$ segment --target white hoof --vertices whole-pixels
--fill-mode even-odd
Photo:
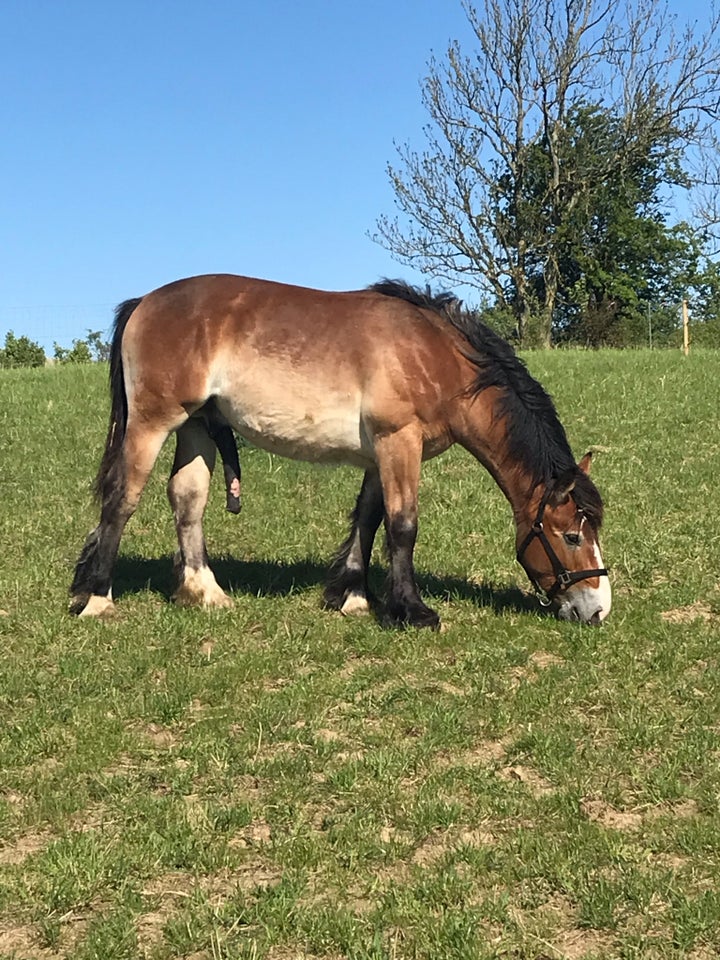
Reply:
[[[79,614],[79,617],[94,617],[103,618],[113,616],[117,610],[110,596],[106,597],[95,595],[91,595],[86,605]]]
[[[211,570],[207,567],[198,570],[185,569],[181,583],[173,596],[174,602],[183,607],[195,606],[225,608],[231,607],[233,603],[232,599],[223,591],[217,583]]]
[[[350,593],[344,602],[341,608],[341,613],[345,616],[362,616],[367,615],[370,611],[369,605],[367,599],[363,594],[357,593]]]

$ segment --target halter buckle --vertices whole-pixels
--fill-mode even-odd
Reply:
[[[550,607],[552,603],[552,599],[548,597],[546,591],[538,584],[534,582],[534,586],[537,598],[540,605],[545,608]]]
[[[564,569],[557,573],[557,582],[561,589],[565,589],[573,583],[573,577],[571,573]]]

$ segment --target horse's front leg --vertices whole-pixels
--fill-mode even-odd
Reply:
[[[232,601],[219,586],[209,565],[202,527],[202,520],[208,497],[210,481],[215,461],[215,444],[202,419],[189,419],[177,432],[177,449],[168,488],[168,495],[174,514],[179,546],[175,559],[175,571],[178,586],[172,598],[179,604],[185,606],[196,605],[226,607],[232,605]]]
[[[351,515],[352,526],[349,535],[339,549],[330,567],[324,597],[326,606],[340,611],[346,615],[362,615],[369,612],[367,574],[375,535],[383,517],[383,502],[382,487],[377,469],[366,470],[355,508]]]
[[[377,437],[375,447],[385,507],[385,522],[390,569],[387,607],[389,616],[395,622],[418,626],[439,627],[439,618],[436,612],[423,603],[418,590],[414,571],[413,554],[417,535],[418,495],[422,449],[422,438],[418,429],[411,426],[397,432]]]

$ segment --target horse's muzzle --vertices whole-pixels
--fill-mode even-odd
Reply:
[[[610,593],[609,588],[607,590],[599,589],[579,589],[560,595],[555,602],[557,619],[578,622],[594,626],[599,626],[610,612]]]

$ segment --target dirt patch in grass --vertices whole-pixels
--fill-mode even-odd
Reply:
[[[431,865],[448,853],[454,851],[460,846],[468,846],[478,848],[494,844],[497,840],[489,830],[477,829],[452,830],[432,833],[421,842],[414,850],[410,858],[411,862],[417,865],[424,866]],[[408,840],[407,835],[397,833],[390,828],[384,828],[381,834],[381,839],[390,835],[393,839]]]
[[[432,834],[421,843],[413,852],[411,858],[411,862],[420,866],[427,866],[436,862],[444,856],[454,845],[447,834]]]
[[[685,624],[690,623],[696,620],[700,620],[707,623],[716,621],[720,619],[706,602],[699,600],[692,604],[685,606],[668,610],[661,613],[661,617],[664,621],[677,624]]]
[[[384,667],[389,665],[390,661],[381,658],[369,656],[370,657],[362,657],[355,655],[351,655],[337,674],[337,679],[345,681],[353,677],[358,670],[365,667],[379,666]]]
[[[154,748],[160,750],[165,750],[176,745],[178,741],[177,737],[173,732],[163,725],[155,723],[149,723],[140,729],[141,736]]]
[[[45,831],[25,834],[6,846],[0,848],[0,865],[15,865],[23,863],[27,858],[43,850],[51,840],[51,835]]]
[[[586,798],[581,803],[581,810],[588,819],[603,826],[619,830],[633,830],[639,828],[642,822],[642,814],[635,812],[619,811],[601,799]]]
[[[563,658],[550,652],[542,651],[535,651],[529,656],[528,661],[533,666],[539,670],[543,670],[555,665],[561,665],[565,663]]]
[[[469,829],[461,830],[457,837],[458,842],[467,846],[478,848],[495,844],[497,840],[496,836],[488,829],[477,828],[479,829]]]
[[[53,950],[43,949],[38,945],[36,935],[32,927],[28,925],[19,925],[15,926],[0,927],[0,956],[11,956],[17,960],[40,960],[40,958],[49,958],[57,955]]]
[[[192,877],[182,872],[172,872],[153,879],[143,889],[143,895],[156,901],[155,909],[139,916],[136,925],[138,946],[144,953],[163,941],[162,930],[167,921],[178,908],[178,904],[191,897],[194,882]]]
[[[386,825],[381,828],[379,835],[379,838],[382,844],[386,845],[391,844],[396,842],[401,843],[406,843],[410,842],[410,834],[406,831],[400,830],[393,826]]]
[[[699,811],[697,803],[695,800],[689,798],[674,803],[664,804],[652,808],[647,811],[646,818],[651,821],[670,816],[682,820],[693,819],[699,815]]]
[[[442,752],[437,755],[433,763],[435,769],[442,770],[453,767],[486,767],[491,768],[498,763],[504,760],[506,756],[506,741],[483,740],[479,742],[469,750],[457,753]]]
[[[14,924],[0,924],[0,955],[3,959],[11,957],[15,960],[59,960],[59,958],[76,956],[78,945],[86,933],[88,925],[87,917],[69,913],[62,918],[58,937],[53,947],[44,947],[40,945],[38,932],[32,925]]]
[[[510,673],[515,685],[524,680],[531,683],[536,680],[541,672],[553,666],[565,664],[565,662],[562,658],[552,653],[544,651],[535,651],[529,655],[527,664],[513,668]]]
[[[659,853],[655,854],[651,854],[648,861],[653,865],[655,865],[672,870],[681,870],[687,867],[691,862],[688,857],[672,853]]]
[[[266,960],[316,960],[318,955],[314,953],[307,953],[302,949],[298,947],[289,945],[278,945],[270,948],[265,955]],[[328,954],[323,953],[323,960],[342,960],[342,955],[336,953]]]
[[[702,945],[694,948],[687,956],[687,960],[717,960],[717,953],[713,947]]]
[[[163,929],[172,913],[172,909],[159,909],[159,910],[141,915],[136,924],[137,944],[142,956],[163,942]]]
[[[670,811],[673,816],[682,819],[689,819],[698,815],[699,813],[698,807],[696,801],[688,799],[672,805]]]
[[[97,804],[83,809],[70,816],[68,820],[68,825],[71,830],[80,833],[85,833],[93,831],[102,832],[117,825],[118,820],[112,817],[104,806]]]
[[[252,847],[259,847],[269,843],[272,835],[270,825],[263,819],[256,819],[245,827],[230,840],[230,845],[237,848]]]
[[[565,931],[556,936],[551,945],[557,960],[580,960],[591,957],[610,956],[608,952],[612,942],[609,937],[593,930],[573,928]]]
[[[458,686],[446,681],[438,681],[432,685],[433,689],[438,691],[446,695],[459,698],[467,697],[470,692],[468,688]]]
[[[153,901],[153,909],[140,915],[136,925],[139,948],[145,953],[162,943],[164,927],[175,913],[199,890],[213,908],[218,909],[240,890],[247,893],[259,888],[271,887],[280,881],[281,873],[277,868],[258,858],[216,873],[198,877],[182,872],[167,873],[150,881],[142,891],[144,896]]]
[[[547,795],[555,791],[552,784],[531,767],[523,765],[513,765],[502,768],[498,773],[501,779],[509,781],[518,781],[524,784],[535,797]]]

